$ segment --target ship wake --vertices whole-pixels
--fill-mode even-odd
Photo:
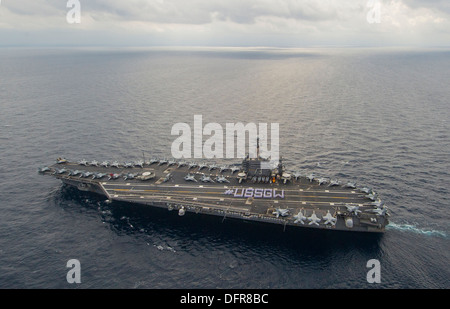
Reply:
[[[448,234],[446,232],[438,230],[421,228],[411,224],[397,224],[393,222],[390,222],[386,227],[386,229],[398,230],[401,231],[410,232],[427,236],[434,237],[448,238]]]

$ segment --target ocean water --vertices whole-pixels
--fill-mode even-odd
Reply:
[[[450,173],[450,51],[442,49],[299,49],[239,48],[68,49],[0,49],[0,288],[221,288],[293,289],[301,288],[450,288],[450,209],[449,201]],[[383,235],[323,231],[241,222],[213,217],[202,217],[191,214],[179,218],[174,212],[121,203],[106,204],[104,197],[79,192],[50,177],[38,175],[37,167],[53,164],[55,157],[63,156],[72,160],[134,160],[152,156],[169,157],[171,144],[176,137],[171,135],[171,127],[178,122],[193,124],[194,115],[203,115],[203,123],[280,123],[280,152],[288,168],[352,181],[375,188],[390,210],[391,223]],[[81,266],[81,284],[69,284],[66,279],[69,259],[79,259]],[[378,259],[381,267],[381,283],[367,283],[367,261]]]

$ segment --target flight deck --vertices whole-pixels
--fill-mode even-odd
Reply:
[[[245,158],[242,165],[221,165],[189,162],[154,158],[146,162],[142,160],[134,162],[102,162],[82,160],[78,162],[70,162],[59,157],[56,164],[39,169],[40,173],[51,175],[83,191],[89,191],[104,195],[111,202],[118,201],[164,208],[177,213],[182,216],[188,213],[212,215],[228,218],[265,222],[300,227],[350,231],[383,232],[388,222],[388,210],[375,192],[368,187],[358,188],[355,183],[346,182],[294,172],[287,172],[282,164],[276,168],[269,170],[264,170],[259,167],[260,159]]]

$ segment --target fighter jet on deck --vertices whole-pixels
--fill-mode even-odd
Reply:
[[[117,161],[115,161],[109,165],[112,167],[119,168],[120,167],[120,163]]]
[[[328,179],[322,177],[317,179],[319,185],[320,185],[324,184],[328,182]]]
[[[88,161],[84,159],[81,160],[77,163],[80,165],[82,165],[87,166],[88,165]]]
[[[198,164],[194,162],[190,162],[188,165],[188,167],[189,169],[194,168],[198,166]]]
[[[354,182],[347,182],[344,186],[345,188],[349,188],[356,189],[356,183]]]
[[[156,158],[152,158],[152,160],[151,158],[148,164],[151,165],[155,163],[158,163],[159,161],[160,160]]]
[[[123,166],[126,168],[131,168],[135,165],[131,162],[125,162]]]
[[[92,179],[100,179],[107,175],[106,173],[94,173]]]
[[[198,165],[200,171],[202,169],[207,167],[209,166],[205,163],[201,163],[199,164]]]
[[[230,169],[232,174],[235,172],[240,170],[240,168],[236,166],[231,166]]]
[[[281,216],[282,217],[288,216],[290,212],[289,209],[276,208],[275,211],[272,212],[272,214],[276,215],[277,218]]]
[[[334,226],[336,224],[337,218],[332,216],[329,210],[328,210],[326,215],[322,219],[326,221],[324,223],[325,225],[330,224]]]
[[[186,181],[191,181],[198,182],[195,177],[194,175],[189,174],[185,176],[184,179]]]
[[[314,210],[312,214],[310,217],[306,218],[310,221],[309,224],[310,225],[314,224],[318,226],[320,221],[322,220],[315,214],[315,212]]]
[[[168,173],[165,177],[162,182],[164,182],[164,183],[169,181],[172,177],[172,174],[170,173]]]
[[[46,166],[47,167],[42,167],[38,169],[39,174],[40,173],[43,173],[51,170],[50,169],[50,168]]]
[[[361,211],[360,209],[359,211],[359,206],[357,205],[346,204],[347,211],[351,213],[352,214],[357,215],[362,212]]]
[[[336,180],[331,180],[329,184],[328,183],[328,187],[337,186],[338,186],[342,183],[340,181],[335,179]]]
[[[119,178],[122,174],[118,173],[112,173],[108,175],[108,180],[115,180]]]
[[[297,171],[298,172],[295,172],[292,174],[296,180],[299,180],[297,179],[303,175],[302,173]]]
[[[132,179],[137,178],[135,177],[139,174],[135,173],[127,173],[129,174],[125,174],[123,178],[125,180]]]
[[[200,180],[203,182],[212,182],[212,183],[214,182],[211,178],[210,176],[202,175]]]
[[[297,215],[294,216],[294,218],[297,219],[293,222],[295,223],[299,223],[304,224],[307,219],[308,218],[304,216],[302,212],[302,210],[300,210]]]
[[[219,176],[217,176],[216,181],[220,183],[229,183],[230,181],[223,176],[221,175]]]
[[[134,161],[134,166],[140,167],[143,168],[144,166],[144,162],[143,160],[139,160],[135,162]]]

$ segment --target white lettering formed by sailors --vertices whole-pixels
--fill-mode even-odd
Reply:
[[[281,193],[278,193],[276,189],[249,188],[238,188],[234,189],[228,189],[223,193],[226,195],[232,195],[235,197],[256,198],[284,198],[284,190],[281,190]]]

